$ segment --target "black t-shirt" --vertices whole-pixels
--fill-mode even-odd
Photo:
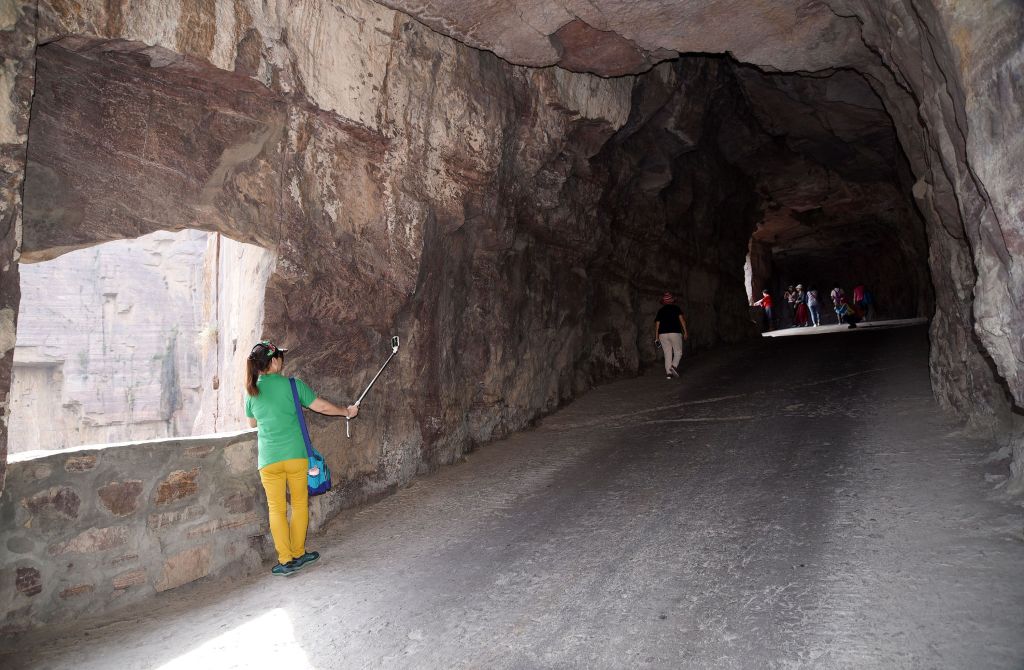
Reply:
[[[679,317],[683,315],[681,310],[677,305],[669,304],[661,307],[658,312],[655,320],[659,323],[658,329],[659,334],[672,333],[682,333]]]

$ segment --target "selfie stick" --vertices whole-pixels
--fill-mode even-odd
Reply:
[[[378,372],[373,378],[354,404],[357,408],[361,402],[380,375],[390,362],[392,358],[396,355],[399,348],[399,336],[393,336],[391,340],[393,352],[387,359]],[[351,439],[350,428],[350,419],[346,416],[346,436]]]

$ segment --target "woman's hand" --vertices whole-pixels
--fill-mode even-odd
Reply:
[[[308,407],[313,411],[330,416],[342,416],[350,419],[355,417],[358,413],[358,407],[355,405],[349,405],[346,409],[329,402],[322,398],[316,398]]]

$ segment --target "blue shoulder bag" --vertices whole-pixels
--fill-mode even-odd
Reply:
[[[302,410],[295,379],[289,378],[295,407],[306,448],[309,464],[307,483],[310,496],[320,495],[330,490],[332,485],[330,471],[322,455],[312,447],[307,427]]]

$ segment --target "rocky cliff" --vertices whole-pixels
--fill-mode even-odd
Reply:
[[[647,71],[655,62],[678,53],[727,53],[768,73],[795,72],[805,81],[843,71],[862,74],[890,119],[910,169],[900,182],[910,181],[913,204],[926,221],[929,268],[935,296],[931,357],[933,386],[940,401],[985,431],[1009,440],[1015,453],[1016,488],[1024,487],[1024,439],[1019,417],[1024,398],[1024,305],[1019,298],[1024,287],[1022,201],[1018,166],[1024,158],[1024,141],[1018,131],[1024,114],[1024,87],[1019,76],[1024,64],[1024,6],[1013,0],[986,3],[838,0],[793,3],[764,0],[743,3],[719,2],[537,0],[481,4],[462,0],[384,0],[387,5],[408,12],[438,30],[476,47],[491,50],[512,62],[541,66],[556,64],[572,70],[617,75]],[[905,306],[928,304],[930,291],[926,288]]]
[[[9,453],[237,430],[245,425],[240,401],[244,387],[241,362],[260,326],[264,285],[272,265],[264,250],[196,230],[175,234],[162,232],[76,251],[44,263],[23,265],[21,273],[22,295],[11,398]],[[239,337],[245,350],[241,358],[236,350]]]
[[[1012,252],[1020,238],[1019,199],[1009,176],[1022,151],[1007,132],[1020,117],[1019,86],[1012,74],[1021,61],[1019,5],[1003,1],[982,14],[949,3],[753,2],[732,13],[734,3],[616,2],[463,3],[458,0],[390,4],[482,52],[435,32],[404,14],[361,0],[306,0],[290,3],[84,2],[17,5],[2,47],[11,54],[33,46],[22,30],[38,36],[31,129],[25,137],[33,69],[10,73],[9,180],[4,202],[17,211],[17,183],[25,166],[24,234],[11,214],[7,245],[36,260],[107,239],[136,236],[157,228],[216,230],[274,251],[279,259],[267,287],[265,333],[295,348],[289,362],[331,400],[351,399],[384,355],[392,333],[406,338],[398,364],[375,390],[348,443],[338,422],[317,422],[317,436],[349,487],[337,501],[383,491],[496,435],[520,428],[602,378],[634,372],[654,353],[646,342],[656,294],[676,290],[692,320],[695,347],[743,337],[753,330],[744,307],[743,266],[750,238],[762,221],[765,237],[808,255],[830,243],[847,256],[881,260],[854,266],[883,284],[904,286],[903,312],[928,313],[934,285],[932,376],[940,399],[972,417],[1004,417],[1022,400],[1019,302],[997,312],[1007,287],[1021,287]],[[657,67],[664,58],[698,51],[731,54],[756,70],[723,58],[688,57]],[[528,66],[554,65],[617,78]],[[3,278],[8,297],[16,268]]]
[[[201,325],[196,307],[202,303],[202,266],[207,234],[197,232],[180,239],[166,233],[155,233],[144,238],[81,250],[44,264],[23,266],[21,274],[22,294],[11,401],[11,453],[96,443],[146,439],[180,434],[189,415],[194,415],[201,383],[195,344]]]
[[[387,337],[396,332],[406,342],[394,369],[376,389],[356,427],[357,440],[343,440],[340,423],[317,422],[318,436],[342,475],[354,481],[356,497],[406,481],[418,470],[451,461],[480,442],[525,426],[602,378],[637,371],[642,357],[653,355],[648,332],[657,294],[671,288],[694,313],[694,345],[749,335],[742,286],[743,256],[755,216],[748,200],[721,209],[730,226],[724,233],[709,221],[687,232],[684,224],[715,208],[727,190],[714,171],[732,169],[711,159],[679,167],[679,183],[648,191],[649,224],[628,208],[609,217],[619,198],[618,171],[599,164],[602,150],[629,157],[643,149],[629,138],[648,121],[637,116],[627,134],[616,134],[631,118],[635,81],[516,67],[442,37],[400,14],[359,2],[295,5],[286,16],[269,17],[300,46],[251,52],[267,59],[220,71],[202,60],[131,42],[66,37],[40,48],[30,147],[24,255],[36,259],[104,239],[142,233],[151,227],[219,229],[276,251],[279,260],[267,288],[265,333],[293,348],[288,361],[329,399],[351,399],[386,352]],[[694,143],[712,110],[696,99],[680,114],[695,126]],[[330,47],[340,40],[357,43],[362,62],[340,62]],[[43,15],[52,34],[82,31],[70,16]],[[690,272],[685,265],[713,248],[731,270],[723,273],[709,260]],[[673,213],[657,202],[657,191],[676,192],[681,210]],[[699,68],[681,75],[700,83],[709,75]],[[659,239],[665,229],[678,231],[672,243]]]

